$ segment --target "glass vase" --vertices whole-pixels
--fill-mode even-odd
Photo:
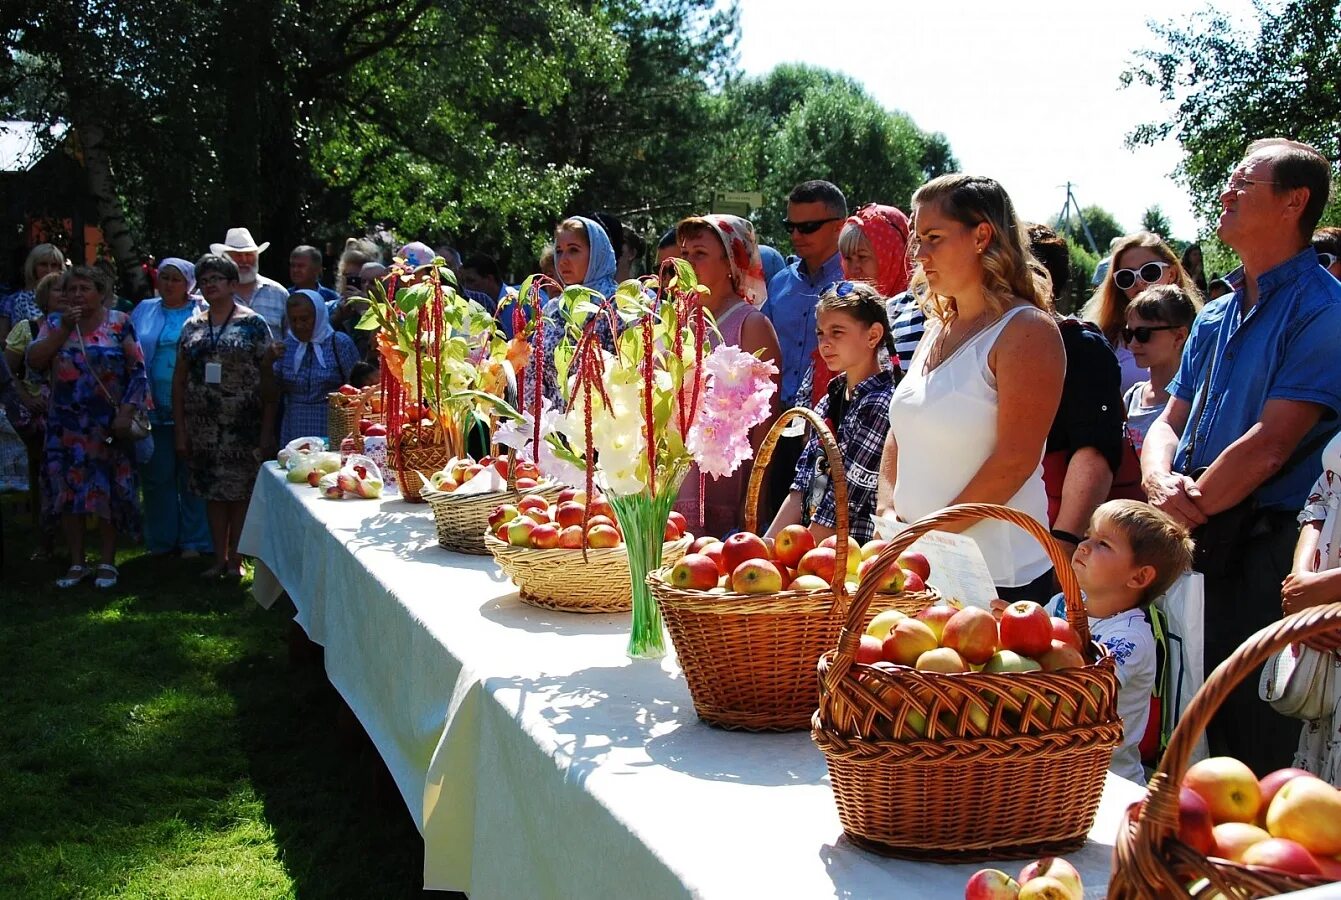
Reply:
[[[655,496],[645,491],[634,495],[609,497],[624,535],[632,588],[632,618],[630,639],[627,650],[629,657],[637,659],[660,659],[666,654],[666,639],[661,615],[646,580],[648,574],[661,566],[665,531],[671,509],[685,475],[682,470],[676,477],[669,478]]]

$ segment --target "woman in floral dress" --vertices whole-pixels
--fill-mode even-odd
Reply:
[[[217,562],[203,573],[205,577],[241,577],[241,560],[236,548],[255,480],[262,461],[275,455],[275,420],[277,392],[274,380],[271,334],[265,318],[235,300],[239,270],[227,257],[205,255],[196,264],[196,283],[210,309],[193,315],[182,328],[178,343],[178,361],[174,371],[173,400],[177,453],[188,462],[190,491],[204,498]]]
[[[124,435],[136,410],[147,407],[148,383],[142,354],[128,315],[104,307],[111,287],[102,271],[89,267],[78,267],[69,274],[65,283],[67,311],[47,317],[28,353],[28,365],[38,372],[50,370],[51,399],[47,418],[44,469],[50,507],[60,515],[72,563],[66,575],[57,581],[57,587],[73,587],[94,572],[86,567],[84,553],[85,516],[98,518],[101,553],[94,584],[101,589],[116,585],[115,551],[118,534],[138,537],[141,523],[136,468]]]

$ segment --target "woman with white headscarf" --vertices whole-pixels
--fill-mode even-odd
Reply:
[[[281,345],[276,346],[275,376],[283,397],[283,411],[279,440],[281,446],[298,437],[326,434],[328,395],[349,381],[352,369],[359,359],[357,347],[348,335],[334,330],[329,321],[327,306],[314,290],[302,289],[293,293],[288,299],[287,316],[290,332]]]
[[[144,500],[144,537],[148,551],[156,556],[177,552],[190,559],[213,550],[204,501],[189,491],[187,465],[177,456],[172,391],[182,327],[196,312],[204,313],[205,303],[195,292],[195,265],[183,259],[168,256],[159,263],[158,282],[159,296],[143,300],[132,310],[131,319],[143,351],[153,402],[149,413],[155,439],[152,457],[139,468]]]

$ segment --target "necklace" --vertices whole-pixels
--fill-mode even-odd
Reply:
[[[930,369],[936,368],[950,355],[969,341],[974,336],[1000,317],[984,312],[974,319],[965,332],[947,349],[951,328],[955,323],[959,322],[958,317],[943,325],[928,360]]]

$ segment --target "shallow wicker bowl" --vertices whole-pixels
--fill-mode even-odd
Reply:
[[[486,547],[517,586],[522,601],[541,608],[579,613],[617,613],[630,611],[632,604],[632,586],[625,548],[587,549],[585,561],[582,551],[573,549],[540,550],[516,547],[499,540],[493,534],[485,534],[483,539]],[[681,559],[692,542],[692,537],[686,536],[663,544],[662,563],[673,565]]]
[[[488,516],[497,506],[507,503],[516,504],[523,496],[540,495],[553,505],[563,487],[557,482],[544,482],[532,488],[513,489],[463,496],[437,490],[426,484],[419,489],[420,497],[430,505],[435,520],[438,542],[442,548],[456,552],[477,555],[488,555],[489,551],[485,545],[484,535],[488,528]]]

